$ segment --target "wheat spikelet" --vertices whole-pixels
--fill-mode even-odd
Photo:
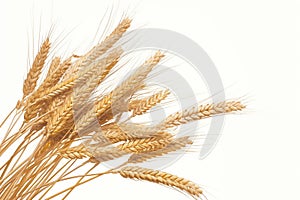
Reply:
[[[126,105],[127,105],[129,99],[125,101],[122,101],[125,99],[119,99],[118,101],[114,101],[114,104],[113,102],[113,98],[116,99],[114,95],[115,95],[114,90],[106,97],[110,97],[109,104],[106,104],[105,109],[101,109],[99,106],[97,109],[97,116],[99,120],[99,123],[104,124],[109,121],[115,117],[119,116],[122,112],[126,112],[128,111],[127,106],[123,106]],[[134,92],[135,92],[144,88],[146,84],[142,83],[130,91],[130,94],[128,91],[129,96],[132,96]]]
[[[163,148],[169,144],[171,142],[172,138],[173,137],[165,137],[167,138],[159,137],[153,137],[149,138],[145,138],[141,139],[129,140],[118,146],[119,149],[126,151],[130,153],[134,153],[138,154],[139,153],[155,151]]]
[[[92,137],[95,142],[96,140],[99,144],[108,145],[114,143],[116,143],[122,141],[128,140],[131,137],[128,137],[128,135],[118,127],[119,128],[111,128],[105,129],[105,127],[104,127],[100,129],[102,130],[100,131],[96,131],[98,132],[94,133]]]
[[[121,169],[116,171],[115,173],[119,173],[122,177],[127,178],[139,180],[143,180],[156,183],[161,184],[172,187],[177,188],[188,193],[192,196],[195,197],[199,197],[201,196],[203,192],[199,186],[192,182],[186,179],[167,173],[155,170],[137,167],[125,167]]]
[[[51,135],[57,133],[62,130],[65,124],[68,120],[68,119],[72,118],[73,114],[72,116],[73,105],[72,98],[69,96],[66,100],[65,104],[64,104],[56,109],[49,121],[47,128],[47,133]]]
[[[151,126],[143,124],[135,123],[120,123],[119,125],[123,131],[127,134],[131,136],[131,138],[145,138],[149,137],[156,136],[157,132],[158,133],[164,132],[162,131],[156,127],[155,126]]]
[[[132,111],[132,116],[140,115],[145,113],[153,107],[159,103],[167,97],[170,93],[170,91],[168,90],[163,90],[165,91],[161,91],[151,96],[144,99],[132,101],[129,104],[129,111]]]
[[[119,158],[127,154],[127,152],[123,151],[116,147],[110,146],[108,147],[98,147],[92,148],[94,147],[89,147],[89,150],[98,161],[103,162],[104,162],[116,159],[117,158]]]
[[[140,124],[126,123],[109,123],[111,124],[106,124],[102,126],[101,125],[101,130],[93,134],[92,138],[96,141],[101,142],[100,143],[109,141],[109,143],[116,143],[122,141],[150,138],[152,137],[167,138],[173,136],[166,132],[157,132],[151,127],[145,126]]]
[[[49,68],[45,79],[47,79],[47,77],[49,77],[56,71],[58,66],[60,65],[61,59],[60,57],[55,57],[52,61]]]
[[[40,95],[41,97],[36,100],[39,102],[46,101],[50,100],[50,99],[60,95],[72,89],[75,84],[74,81],[75,81],[75,77],[74,77],[62,82],[47,90],[46,90]]]
[[[96,101],[95,109],[96,115],[97,117],[101,117],[101,116],[111,105],[112,92],[110,92],[110,93],[101,98],[102,99],[97,102]]]
[[[137,154],[133,154],[128,160],[129,163],[141,163],[154,158],[159,157],[166,154],[177,151],[187,146],[187,145],[191,145],[193,142],[188,138],[190,137],[183,137],[179,138],[175,138],[165,147],[161,149],[155,150],[157,151],[148,152]]]
[[[24,116],[24,121],[27,122],[28,122],[32,119],[36,117],[38,112],[41,105],[34,105],[36,106],[31,106],[26,109]]]
[[[128,140],[130,137],[121,129],[119,125],[115,123],[111,123],[103,126],[101,126],[101,130],[93,134],[93,139],[101,143],[116,143],[122,141]]]
[[[63,105],[70,94],[66,93],[67,92],[63,92],[56,96],[51,97],[53,98],[48,98],[42,105],[40,112],[41,118],[41,120],[46,121],[50,123],[52,118],[54,117],[55,113],[57,113],[59,110]],[[49,128],[49,124],[47,127]],[[42,116],[43,115],[45,116]]]
[[[79,159],[88,158],[92,158],[93,156],[86,148],[84,145],[78,145],[80,146],[73,147],[59,151],[59,155],[60,155],[65,158],[72,159]]]
[[[181,112],[178,112],[167,117],[159,126],[162,130],[191,122],[192,121],[200,120],[206,118],[211,117],[215,115],[228,113],[242,110],[242,109],[246,107],[238,101],[231,101],[227,102],[225,101],[217,104],[213,104],[201,105],[198,107],[194,107],[190,109],[185,110]]]
[[[37,55],[34,60],[33,64],[27,75],[27,77],[24,82],[23,87],[23,96],[24,98],[28,96],[29,94],[33,92],[36,86],[37,82],[40,76],[46,60],[50,49],[50,42],[48,37],[43,43]]]

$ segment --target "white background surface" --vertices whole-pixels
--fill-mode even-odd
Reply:
[[[170,29],[184,34],[192,39],[205,49],[218,68],[229,97],[248,95],[250,101],[248,110],[242,115],[231,116],[227,117],[222,137],[216,149],[204,160],[198,160],[196,154],[189,155],[170,167],[166,171],[188,178],[202,185],[209,193],[210,199],[224,200],[283,199],[300,199],[299,187],[300,183],[300,133],[298,125],[300,108],[299,81],[299,47],[300,43],[299,12],[300,6],[298,1],[256,0],[249,1],[241,0],[214,0],[208,1],[198,0],[174,1],[147,0],[142,1],[124,1],[113,4],[119,6],[118,13],[127,10],[134,10],[134,27],[141,26]],[[32,16],[38,19],[41,15],[43,23],[42,27],[49,31],[49,20],[54,18],[54,24],[58,24],[58,31],[69,31],[76,26],[73,35],[76,48],[82,43],[87,46],[92,40],[99,21],[108,7],[112,5],[111,1],[90,0],[80,1],[38,1],[6,0],[1,2],[0,13],[1,33],[0,42],[1,58],[0,89],[0,109],[2,118],[21,96],[23,80],[27,69],[27,56],[28,41],[32,43],[31,32],[39,32],[32,29]],[[77,189],[68,199],[190,199],[173,190],[153,184],[123,179],[115,175],[108,175]]]

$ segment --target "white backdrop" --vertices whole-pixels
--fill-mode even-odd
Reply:
[[[298,125],[300,108],[298,104],[300,100],[298,85],[300,72],[299,67],[300,24],[299,1],[259,0],[246,1],[242,0],[212,0],[208,1],[198,0],[188,0],[184,1],[174,0],[128,1],[112,2],[108,0],[61,1],[57,0],[47,1],[2,0],[0,10],[1,35],[0,40],[1,47],[0,102],[1,120],[14,105],[16,100],[21,97],[22,84],[27,68],[28,46],[32,46],[31,32],[40,33],[32,28],[32,24],[43,21],[41,34],[48,32],[51,23],[57,25],[57,32],[72,32],[72,43],[64,43],[71,48],[77,48],[81,44],[87,46],[91,42],[101,18],[109,6],[118,6],[116,14],[126,10],[134,19],[134,27],[149,27],[170,29],[182,33],[197,42],[211,57],[218,69],[226,89],[227,96],[232,97],[247,96],[249,107],[242,115],[233,115],[226,117],[226,124],[222,133],[222,137],[213,153],[203,160],[198,160],[197,154],[187,155],[165,171],[189,178],[202,185],[208,192],[209,199],[223,200],[284,199],[300,199],[299,189],[300,183],[300,133]],[[177,199],[190,199],[174,190],[154,184],[123,179],[116,175],[108,175],[75,190],[69,199]],[[34,53],[29,52],[29,57]]]

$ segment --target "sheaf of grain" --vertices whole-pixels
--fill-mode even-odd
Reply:
[[[188,193],[196,199],[204,197],[202,190],[198,185],[186,179],[170,174],[156,170],[131,166],[172,153],[186,153],[188,148],[193,142],[189,136],[176,138],[174,132],[171,128],[197,120],[242,110],[246,107],[239,101],[226,101],[215,104],[202,105],[174,113],[156,125],[148,125],[151,123],[130,122],[132,117],[150,112],[152,108],[167,98],[170,93],[170,90],[152,91],[147,89],[147,77],[163,58],[164,54],[158,51],[142,64],[111,91],[108,77],[114,74],[123,63],[118,64],[123,57],[122,44],[117,43],[130,26],[132,19],[124,18],[110,35],[82,56],[73,55],[63,61],[60,57],[55,57],[49,60],[50,66],[44,80],[39,80],[49,55],[51,43],[48,37],[43,42],[25,79],[23,89],[23,98],[19,100],[16,108],[9,114],[0,127],[8,120],[12,120],[8,130],[0,144],[0,157],[9,149],[12,149],[12,156],[6,160],[6,155],[2,156],[6,161],[0,165],[0,199],[50,199],[63,194],[62,199],[66,199],[70,192],[78,186],[95,178],[109,173],[118,174],[125,178],[147,181],[172,187]],[[123,156],[128,159],[115,168],[102,173],[92,174],[91,171],[101,162],[116,160],[121,161]],[[56,183],[74,178],[78,180],[75,184],[48,197]],[[94,166],[82,175],[75,176],[78,169],[89,165]],[[98,88],[105,92],[98,96]],[[138,95],[149,95],[148,97],[142,96],[140,100]],[[18,124],[21,124],[18,130],[14,131]],[[108,86],[102,83],[108,80]]]

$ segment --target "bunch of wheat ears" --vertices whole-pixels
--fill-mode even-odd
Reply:
[[[138,164],[180,150],[184,150],[194,142],[189,136],[175,137],[174,128],[193,121],[242,110],[245,106],[239,101],[226,101],[215,104],[198,105],[170,115],[156,125],[148,126],[141,123],[130,123],[120,117],[123,113],[130,113],[128,119],[148,113],[151,109],[166,99],[171,94],[168,89],[157,91],[147,91],[149,95],[142,98],[134,94],[147,89],[146,79],[149,74],[165,56],[162,52],[158,51],[142,64],[119,84],[113,89],[101,94],[96,95],[95,91],[113,72],[123,55],[122,46],[116,46],[116,44],[128,29],[131,23],[131,19],[125,17],[117,26],[111,34],[84,55],[80,56],[73,55],[63,61],[59,56],[50,59],[51,43],[49,36],[43,41],[23,84],[23,97],[1,125],[1,128],[5,127],[5,132],[2,136],[0,150],[1,160],[5,159],[0,168],[0,199],[51,199],[57,197],[64,199],[77,187],[105,174],[118,174],[125,178],[147,181],[172,187],[190,195],[196,199],[204,197],[202,188],[189,180],[161,171],[139,167]],[[100,163],[119,159],[125,156],[126,160],[118,165],[97,173],[93,172]],[[73,184],[62,184],[68,188],[53,189],[58,183],[74,180]],[[84,173],[75,173],[84,166],[89,166]],[[42,79],[42,72],[47,72]]]

